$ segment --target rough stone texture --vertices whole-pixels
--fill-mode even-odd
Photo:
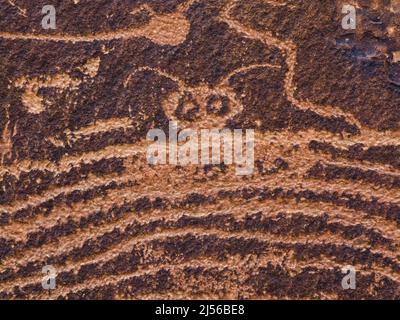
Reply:
[[[50,1],[0,0],[0,299],[170,299],[222,298],[229,299],[399,299],[400,269],[400,111],[400,4],[396,1],[195,0],[51,1],[57,11],[57,30],[43,30],[41,8]],[[176,120],[181,127],[256,129],[254,174],[243,177],[235,175],[234,165],[152,166],[146,162],[146,133],[155,127],[168,131],[169,120]],[[357,5],[357,28],[353,31],[341,29],[343,3]],[[42,288],[42,266],[51,265],[57,269],[57,289],[49,292]],[[357,290],[342,290],[342,268],[349,264],[357,269]]]

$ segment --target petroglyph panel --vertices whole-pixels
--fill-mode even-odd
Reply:
[[[389,6],[380,1],[349,1],[357,10],[357,28],[345,31],[341,26],[343,1],[187,0],[92,1],[53,1],[57,12],[56,29],[44,30],[41,26],[43,1],[0,0],[0,299],[192,299],[197,298],[246,299],[399,299],[400,265],[400,106],[399,3],[393,0]],[[255,129],[253,174],[239,177],[233,165],[150,165],[145,155],[149,145],[145,135],[156,127],[167,132],[170,121],[176,121],[181,129]],[[357,271],[357,290],[345,290],[341,287],[342,267],[351,264]],[[51,264],[57,271],[57,287],[51,291],[42,289],[42,267]]]

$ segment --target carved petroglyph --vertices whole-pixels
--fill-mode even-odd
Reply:
[[[80,80],[73,79],[67,74],[63,73],[50,76],[44,77],[31,79],[21,78],[16,80],[14,84],[17,88],[24,88],[24,92],[21,98],[23,103],[26,107],[29,113],[38,114],[44,111],[43,99],[38,93],[41,88],[56,88],[60,90],[73,89],[77,89],[80,83]]]
[[[35,50],[38,42],[56,41],[92,54],[75,60],[75,67],[68,69],[68,58],[50,73],[45,67],[32,75],[10,77],[14,97],[22,102],[21,106],[4,105],[0,146],[1,160],[8,160],[0,166],[0,225],[2,249],[0,255],[1,297],[58,298],[92,298],[189,297],[209,296],[235,298],[288,298],[301,296],[308,298],[343,298],[339,282],[330,284],[329,279],[336,279],[344,262],[353,261],[358,275],[366,277],[368,289],[359,294],[364,298],[379,294],[397,298],[400,237],[398,225],[400,166],[398,159],[400,131],[376,131],[361,125],[354,116],[334,105],[324,105],[300,99],[295,78],[301,56],[300,47],[289,37],[283,40],[268,30],[256,30],[235,17],[235,6],[241,1],[227,1],[222,12],[206,16],[210,7],[218,6],[218,2],[197,0],[180,5],[173,13],[159,14],[146,4],[138,9],[149,12],[151,19],[144,25],[131,29],[77,36],[61,34],[44,35],[0,34],[8,39],[33,41]],[[146,161],[147,142],[142,139],[148,129],[171,120],[183,127],[218,129],[236,122],[231,119],[244,121],[243,127],[256,126],[254,175],[243,177],[235,176],[233,166],[153,166]],[[216,66],[214,81],[206,80],[202,73],[193,81],[185,79],[191,68],[190,63],[209,50],[207,40],[192,46],[195,19],[203,15],[216,21],[215,30],[229,36],[240,45],[249,39],[258,45],[255,49],[273,51],[271,63],[239,57],[234,63]],[[305,124],[300,130],[264,127],[260,123],[270,116],[268,103],[261,102],[254,118],[249,104],[264,96],[255,94],[248,101],[242,96],[240,86],[261,91],[270,75],[274,82],[273,92],[289,110],[311,115],[321,122],[342,119],[331,126],[340,126],[343,120],[358,126],[360,133],[347,134]],[[29,148],[18,145],[25,136],[16,135],[35,122],[41,122],[45,147],[37,142],[38,153],[52,149],[58,160],[29,154],[7,157]],[[36,291],[42,280],[41,266],[52,264],[63,277],[53,292]],[[46,130],[46,116],[58,107],[67,108],[57,130]],[[265,274],[277,275],[288,287],[277,291],[260,285]],[[166,292],[157,291],[153,277],[165,272],[172,279]],[[290,10],[295,7],[292,1],[255,1],[259,4]],[[151,284],[142,292],[134,292],[137,281]],[[154,56],[127,50],[130,43]],[[172,66],[153,58],[162,54]],[[324,284],[315,289],[312,284],[320,280]],[[224,59],[231,61],[233,56],[229,51]],[[63,97],[69,93],[73,98],[71,102]],[[48,99],[53,92],[60,99]],[[119,59],[110,67],[111,59]],[[51,43],[52,49],[60,44]]]
[[[38,34],[22,33],[0,32],[0,38],[15,40],[28,40],[45,41],[68,42],[76,43],[81,42],[106,41],[121,39],[120,40],[142,37],[145,37],[161,45],[177,45],[181,43],[185,40],[190,27],[189,23],[184,15],[186,6],[180,6],[176,13],[168,14],[160,14],[158,15],[151,11],[153,15],[150,22],[144,26],[110,32],[100,32],[96,34],[71,36],[73,35],[55,34]],[[149,6],[144,6],[141,8],[149,10]]]

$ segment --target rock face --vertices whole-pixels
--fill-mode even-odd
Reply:
[[[399,299],[400,265],[400,5],[399,1],[349,1],[356,9],[357,28],[345,31],[341,26],[343,1],[311,1],[223,0],[53,1],[56,12],[56,29],[42,29],[42,8],[48,1],[0,0],[0,299],[30,298],[97,299],[197,298],[260,299]],[[148,131],[157,127],[167,133],[171,119],[183,129],[255,129],[255,169],[251,176],[237,176],[232,165],[149,165],[146,156]],[[55,290],[44,290],[42,267],[53,266],[57,273]],[[356,289],[342,289],[343,267],[352,266],[356,272]]]

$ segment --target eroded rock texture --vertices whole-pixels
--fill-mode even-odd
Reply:
[[[400,299],[400,142],[400,4],[396,1],[346,1],[357,8],[357,30],[342,30],[342,1],[215,0],[51,1],[57,11],[57,30],[42,30],[42,8],[48,1],[0,0],[0,298],[123,299],[171,298],[286,299]],[[155,127],[167,131],[170,119],[190,128],[239,128],[256,130],[254,175],[236,176],[234,167],[229,165],[155,166],[146,163],[146,133]],[[42,266],[51,265],[57,270],[57,288],[49,292],[42,288]],[[342,290],[342,268],[349,264],[357,270],[357,290]]]

